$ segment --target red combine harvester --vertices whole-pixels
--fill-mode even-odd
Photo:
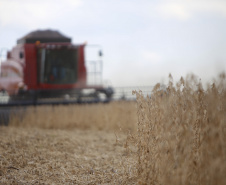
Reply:
[[[6,61],[1,63],[0,86],[0,91],[5,91],[9,96],[9,100],[8,104],[14,104],[18,102],[22,103],[27,102],[32,102],[32,104],[37,104],[41,102],[51,101],[54,99],[56,102],[62,99],[69,101],[80,102],[95,101],[109,101],[113,94],[113,90],[110,86],[106,88],[102,85],[89,85],[87,82],[87,78],[88,72],[85,63],[85,50],[86,44],[81,44],[75,45],[71,43],[71,39],[63,35],[57,31],[47,30],[39,30],[30,33],[17,41],[17,45],[9,52],[8,51]]]

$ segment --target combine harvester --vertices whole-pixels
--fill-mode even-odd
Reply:
[[[110,101],[113,94],[113,90],[110,86],[106,88],[101,84],[88,85],[87,80],[87,72],[85,60],[85,50],[86,44],[79,44],[75,45],[71,43],[71,39],[63,35],[57,31],[48,30],[42,31],[38,30],[30,33],[17,41],[17,45],[11,51],[7,53],[7,57],[6,61],[1,63],[0,91],[5,92],[9,95],[9,101],[4,105],[25,105],[30,104],[35,105],[45,103],[63,103],[77,102],[77,103],[98,101]],[[98,63],[103,61],[91,61]],[[98,54],[102,55],[101,50]]]
[[[86,103],[101,102],[110,102],[113,95],[113,88],[109,87],[105,87],[101,84],[95,84],[91,85],[87,83],[88,73],[85,58],[85,48],[89,46],[85,44],[77,44],[75,45],[71,43],[71,38],[66,37],[57,31],[49,30],[39,30],[30,33],[20,39],[17,40],[17,44],[12,50],[7,53],[6,61],[1,62],[0,81],[0,111],[7,107],[29,105],[56,104]],[[94,75],[102,73],[102,60],[97,61],[92,61],[92,64],[101,66],[97,74],[97,71],[93,71]],[[100,49],[99,56],[101,57],[102,53]]]

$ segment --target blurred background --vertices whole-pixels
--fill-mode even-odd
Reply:
[[[144,86],[153,85],[158,82],[167,83],[169,73],[171,73],[176,81],[182,76],[192,72],[200,77],[204,83],[210,80],[219,73],[226,70],[226,0],[176,0],[172,1],[168,0],[110,0],[106,1],[102,0],[41,0],[37,1],[31,0],[0,0],[0,49],[4,50],[6,47],[9,51],[16,44],[16,40],[30,32],[39,29],[49,29],[58,30],[65,35],[71,37],[73,43],[84,43],[101,45],[103,50],[103,80],[109,83],[113,86]]]

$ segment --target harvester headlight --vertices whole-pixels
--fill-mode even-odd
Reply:
[[[22,82],[21,81],[18,85],[18,89],[23,90],[27,90],[27,86]]]
[[[37,41],[35,43],[37,47],[40,43],[40,41]]]

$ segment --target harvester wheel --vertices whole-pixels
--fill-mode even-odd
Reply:
[[[5,109],[0,109],[0,125],[4,125],[7,126],[9,122],[10,118],[10,109],[8,108],[3,108]]]

